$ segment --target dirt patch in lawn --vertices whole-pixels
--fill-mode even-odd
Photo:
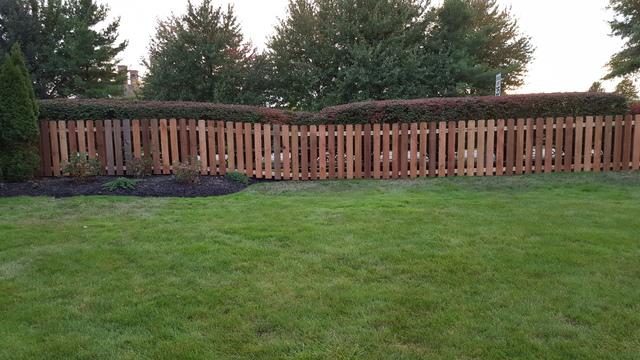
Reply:
[[[108,195],[154,197],[200,197],[225,195],[238,192],[246,188],[244,184],[230,180],[224,177],[203,176],[197,184],[186,184],[178,183],[173,176],[154,176],[139,180],[134,189],[118,189],[112,192],[102,186],[118,177],[97,177],[84,184],[78,184],[69,178],[47,178],[21,183],[0,183],[0,197],[25,196],[42,196],[65,197],[88,195]]]

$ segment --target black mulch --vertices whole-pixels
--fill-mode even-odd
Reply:
[[[104,188],[102,185],[118,177],[96,177],[83,184],[78,184],[69,178],[46,178],[20,183],[0,183],[0,197],[25,196],[41,196],[64,197],[87,195],[108,195],[154,197],[200,197],[226,195],[238,192],[246,188],[244,184],[232,181],[224,177],[208,176],[202,176],[197,184],[182,184],[177,182],[173,176],[153,176],[141,180],[133,190],[127,190],[119,189],[112,192]]]

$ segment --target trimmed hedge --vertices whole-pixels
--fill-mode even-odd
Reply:
[[[634,102],[629,105],[630,113],[635,115],[640,114],[640,102]]]
[[[124,100],[40,100],[40,119],[66,120],[89,119],[97,120],[106,119],[183,118],[250,122],[255,123],[290,124],[317,124],[328,123],[343,124],[409,122],[452,120],[467,120],[561,116],[626,114],[629,110],[625,97],[606,93],[557,93],[551,94],[516,95],[500,97],[437,98],[410,100],[371,101],[328,107],[317,113],[299,112],[252,106],[188,102],[130,101]]]
[[[409,100],[376,101],[356,103],[326,108],[321,111],[321,116],[330,122],[343,123],[379,122],[383,123],[400,121],[402,122],[460,120],[500,119],[557,116],[601,115],[624,114],[628,111],[627,103],[624,97],[607,93],[555,93],[549,94],[515,95],[499,97],[480,97],[440,98]]]
[[[202,119],[249,122],[254,123],[291,123],[302,117],[313,117],[313,114],[253,106],[192,102],[152,101],[110,100],[106,99],[94,100],[56,99],[52,100],[40,100],[40,119],[71,120],[90,119],[94,120],[117,119],[146,119],[175,118]]]

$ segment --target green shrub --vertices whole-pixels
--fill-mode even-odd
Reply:
[[[133,159],[127,163],[127,170],[133,177],[138,178],[143,178],[152,175],[153,167],[153,163],[151,158],[147,157],[143,157],[139,159]]]
[[[199,182],[200,178],[200,161],[193,157],[191,160],[184,162],[176,163],[173,165],[175,177],[177,182],[187,184],[195,184]]]
[[[101,171],[101,162],[96,158],[90,158],[86,153],[81,153],[70,158],[68,162],[64,165],[63,170],[64,173],[68,173],[77,183],[83,183],[87,182],[89,178],[100,175]]]
[[[0,155],[0,174],[3,179],[10,181],[20,181],[32,178],[39,163],[39,158],[37,145],[39,132],[37,120],[38,116],[38,109],[30,77],[25,64],[24,58],[18,44],[15,44],[0,67]]]
[[[226,174],[225,177],[230,180],[236,182],[246,185],[248,185],[250,181],[249,177],[246,175],[242,173],[234,171]]]
[[[27,180],[33,176],[34,171],[38,166],[40,159],[36,149],[23,146],[15,149],[11,152],[0,155],[0,179],[1,179],[11,182],[17,182]]]
[[[131,190],[135,189],[137,185],[141,180],[132,179],[121,177],[106,183],[101,186],[107,191],[113,192],[119,189],[126,190]]]

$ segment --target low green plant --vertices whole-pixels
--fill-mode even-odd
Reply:
[[[131,190],[135,189],[137,185],[141,180],[132,179],[121,177],[106,183],[102,185],[104,189],[113,192],[119,189],[126,190]]]
[[[250,181],[248,176],[239,172],[234,171],[234,172],[227,173],[225,176],[228,180],[240,183],[246,185],[248,185]]]
[[[200,161],[194,157],[188,161],[177,163],[173,165],[175,177],[177,182],[187,184],[195,184],[199,182],[200,165]]]
[[[69,176],[73,178],[76,183],[83,183],[87,182],[89,178],[100,175],[101,171],[101,162],[96,158],[91,158],[85,153],[80,153],[75,156],[72,156],[63,168],[63,172],[69,174]]]
[[[152,175],[153,165],[152,159],[148,157],[143,157],[139,159],[133,159],[127,163],[127,169],[130,174],[135,178],[139,178],[140,179]]]

